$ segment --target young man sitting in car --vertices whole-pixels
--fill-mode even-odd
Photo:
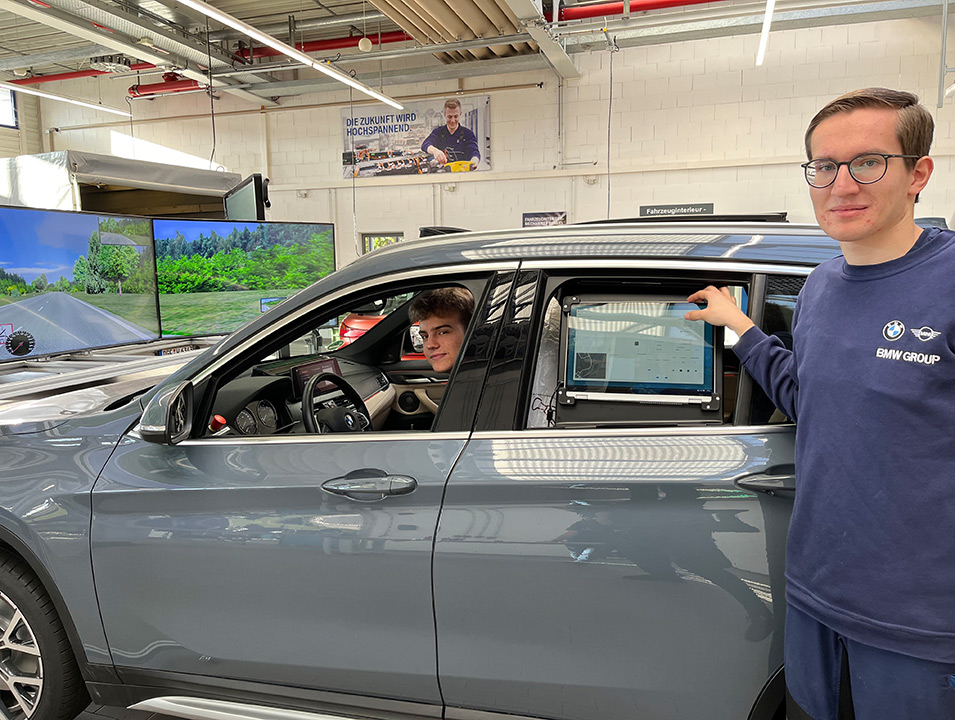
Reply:
[[[447,373],[453,368],[463,342],[466,330],[470,322],[474,307],[473,297],[468,290],[456,286],[425,291],[416,297],[409,308],[409,318],[412,323],[418,323],[424,355],[435,371]]]

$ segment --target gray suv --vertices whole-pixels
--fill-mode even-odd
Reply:
[[[688,294],[707,284],[726,285],[757,324],[787,341],[796,296],[813,265],[840,252],[817,228],[784,224],[716,222],[598,225],[445,236],[386,247],[323,279],[226,338],[154,387],[94,411],[4,409],[0,431],[0,717],[68,720],[90,703],[194,719],[478,718],[767,720],[783,717],[782,657],[784,548],[793,494],[794,426],[739,369],[730,332],[682,319]],[[477,301],[464,344],[451,374],[436,373],[413,349],[407,307],[424,289],[466,287]],[[348,345],[337,336],[343,318],[372,303],[390,308],[389,314]]]

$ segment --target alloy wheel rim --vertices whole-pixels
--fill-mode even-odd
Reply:
[[[6,594],[0,592],[0,710],[3,720],[22,720],[33,717],[42,694],[43,684],[43,665],[35,633],[18,607]]]

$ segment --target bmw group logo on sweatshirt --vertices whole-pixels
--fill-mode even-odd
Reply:
[[[882,334],[887,341],[895,341],[902,337],[905,331],[905,326],[900,320],[894,320],[889,322],[884,326]]]
[[[903,348],[893,349],[880,347],[876,349],[875,357],[884,359],[895,360],[926,365],[933,365],[941,361],[941,356],[937,354],[907,351]],[[884,339],[890,342],[897,341],[905,335],[905,325],[899,320],[892,320],[884,325],[882,332]],[[928,326],[924,326],[910,331],[923,343],[942,334]]]

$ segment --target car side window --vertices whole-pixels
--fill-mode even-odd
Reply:
[[[793,319],[797,298],[807,278],[799,276],[771,275],[767,277],[766,295],[761,328],[767,335],[778,337],[786,348],[792,349],[793,345],[792,333]],[[776,408],[770,399],[757,383],[753,383],[750,419],[752,424],[780,424],[792,421]]]
[[[694,288],[709,283],[683,280],[666,282],[602,281],[570,281],[546,297],[541,316],[534,368],[529,383],[525,428],[569,427],[638,426],[680,424],[720,424],[731,420],[735,407],[737,369],[732,354],[723,351],[736,338],[704,323],[684,320],[684,313],[694,308],[685,301]],[[742,284],[730,285],[739,305],[745,308],[747,297]]]
[[[434,278],[370,293],[356,294],[304,316],[294,327],[285,328],[281,335],[262,343],[261,349],[223,375],[214,392],[205,436],[250,436],[370,431],[430,431],[448,384],[467,341],[476,298],[480,299],[489,279],[485,277],[449,278],[436,288]],[[417,325],[430,329],[435,339],[424,346]]]

